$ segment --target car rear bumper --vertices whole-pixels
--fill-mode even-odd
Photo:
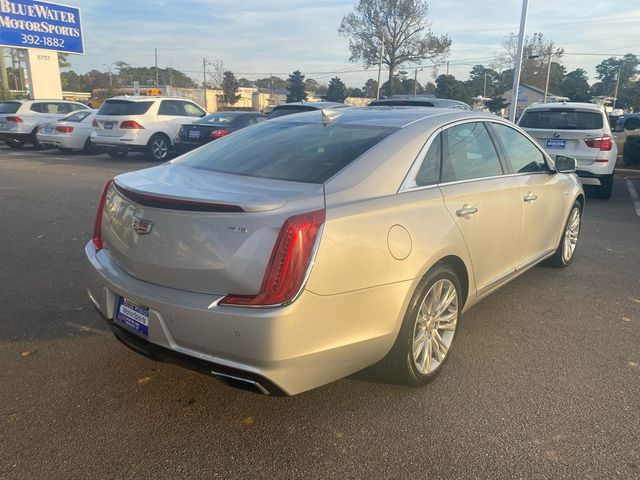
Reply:
[[[291,305],[275,308],[250,308],[217,306],[217,302],[222,296],[174,289],[138,280],[115,264],[106,250],[96,251],[91,242],[85,247],[85,274],[89,296],[97,309],[109,323],[120,340],[134,350],[151,357],[182,364],[211,375],[235,386],[250,386],[252,390],[277,395],[292,395],[339,379],[379,361],[391,348],[401,321],[404,303],[414,282],[409,281],[338,295],[322,296],[306,291]],[[118,295],[149,307],[148,340],[113,323]]]
[[[190,142],[181,140],[175,142],[174,146],[174,150],[177,156],[186,153],[202,146],[207,144],[203,143]]]
[[[585,185],[600,186],[610,179],[614,172],[606,173],[594,173],[589,171],[581,170],[577,170],[576,173],[580,179],[582,184]]]
[[[123,135],[115,136],[103,135],[95,131],[91,135],[91,140],[94,145],[105,148],[109,148],[122,149],[123,147],[133,151],[142,151],[146,148],[150,135],[148,132],[141,130],[132,130],[132,131]]]
[[[57,135],[37,134],[37,138],[40,143],[46,146],[50,146],[52,147],[79,150],[83,149],[86,141],[86,137],[74,135]]]

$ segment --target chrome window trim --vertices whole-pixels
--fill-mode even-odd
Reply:
[[[555,164],[548,153],[534,140],[530,136],[523,128],[516,124],[510,122],[504,121],[497,121],[494,119],[488,119],[489,122],[505,126],[505,127],[510,128],[524,135],[534,146],[543,156],[547,163],[547,165],[551,171],[555,171]],[[531,172],[527,174],[540,173],[540,172]],[[510,167],[512,167],[511,163],[507,158]],[[547,174],[550,172],[542,172]]]
[[[508,121],[495,118],[473,118],[454,121],[436,129],[427,140],[417,155],[397,192],[400,193],[416,191],[459,184],[500,178],[515,177],[529,175],[548,175],[555,172],[555,165],[548,155],[536,142],[529,140],[543,155],[549,164],[550,172],[541,171],[537,172],[523,172],[517,173],[509,172],[498,176],[484,177],[447,182],[438,183],[433,185],[419,186],[415,185],[415,178],[422,164],[423,159],[434,140],[437,135],[452,127],[467,123],[472,123],[483,122],[500,124],[514,129],[528,138],[528,134],[519,126]]]

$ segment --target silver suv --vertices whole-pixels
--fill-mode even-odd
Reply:
[[[567,155],[577,159],[577,173],[583,184],[597,187],[597,197],[605,199],[611,198],[614,172],[617,156],[617,148],[608,119],[602,106],[588,103],[564,102],[535,104],[527,108],[517,124],[538,141],[538,142],[552,157],[558,154]]]
[[[78,110],[88,109],[89,107],[80,103],[61,100],[11,100],[0,102],[0,140],[4,140],[10,148],[20,148],[26,143],[31,143],[37,148],[42,148],[37,136],[39,126],[62,118]]]

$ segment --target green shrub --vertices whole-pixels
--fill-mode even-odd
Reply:
[[[631,135],[633,136],[628,136],[624,144],[623,151],[623,159],[626,164],[639,165],[640,167],[640,136],[636,135]]]

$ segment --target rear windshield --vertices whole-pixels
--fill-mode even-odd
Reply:
[[[140,115],[146,113],[154,102],[152,101],[143,101],[135,102],[124,100],[107,100],[100,108],[97,114],[100,115]]]
[[[397,129],[384,127],[338,124],[325,126],[321,123],[285,122],[263,122],[256,126],[248,129],[243,129],[234,134],[215,141],[183,157],[176,162],[191,167],[225,173],[282,180],[310,183],[322,183],[331,177]]]
[[[316,108],[299,105],[294,106],[288,106],[278,107],[273,110],[268,116],[269,119],[287,115],[305,112],[309,111],[316,110]]]
[[[81,122],[93,112],[85,110],[83,111],[79,111],[65,117],[58,121],[65,122]]]
[[[19,108],[21,104],[20,102],[0,102],[0,113],[4,114],[7,113],[16,113]]]
[[[241,115],[232,113],[218,113],[209,115],[208,115],[199,120],[197,123],[226,124],[230,124],[234,122]]]
[[[434,107],[433,103],[428,101],[406,100],[378,100],[370,102],[369,106],[409,106],[430,107]]]
[[[603,117],[601,113],[597,112],[589,112],[566,109],[551,109],[549,110],[536,110],[525,112],[522,117],[519,123],[520,127],[529,128],[563,130],[594,130],[603,128]]]

